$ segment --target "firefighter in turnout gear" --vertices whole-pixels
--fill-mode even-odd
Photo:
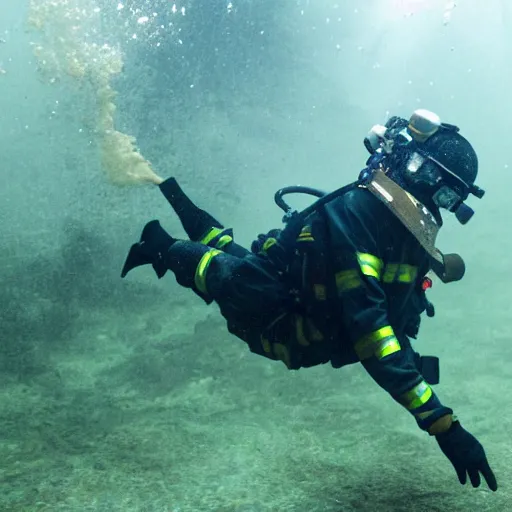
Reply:
[[[462,258],[456,254],[444,254],[435,247],[436,237],[443,221],[440,210],[454,213],[462,225],[468,222],[474,212],[464,203],[470,194],[481,198],[485,192],[474,184],[479,167],[476,154],[457,126],[442,122],[435,113],[417,109],[409,119],[394,116],[384,125],[375,125],[363,142],[371,155],[357,181],[331,193],[303,187],[288,187],[276,192],[276,202],[285,212],[285,226],[258,237],[249,250],[234,242],[233,232],[191,201],[173,178],[154,180],[176,212],[190,240],[178,240],[169,235],[156,219],[145,225],[139,241],[132,245],[123,268],[122,277],[137,266],[151,264],[160,279],[170,269],[180,285],[191,289],[208,304],[217,303],[231,333],[246,342],[251,352],[282,362],[291,370],[328,363],[336,368],[360,362],[374,380],[412,415],[420,428],[435,437],[442,451],[453,465],[462,484],[469,478],[474,487],[480,486],[480,474],[494,492],[498,485],[482,446],[457,420],[452,409],[442,403],[432,388],[439,380],[438,358],[419,356],[410,343],[418,332],[421,315],[434,316],[434,310],[425,293],[432,284],[429,274],[434,273],[445,283],[462,279],[465,270]],[[284,195],[295,192],[308,193],[317,197],[317,201],[301,212],[293,211],[284,200]]]

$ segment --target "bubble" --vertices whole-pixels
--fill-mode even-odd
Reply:
[[[114,116],[116,111],[115,98],[117,94],[111,84],[112,79],[123,70],[122,54],[119,48],[103,42],[99,39],[91,42],[91,34],[100,34],[100,8],[89,0],[32,0],[30,4],[29,23],[39,34],[41,41],[33,45],[33,52],[37,60],[39,74],[51,84],[59,80],[68,79],[79,88],[85,84],[92,87],[96,96],[93,114],[96,119],[96,134],[101,153],[101,159],[107,178],[116,185],[127,185],[147,182],[155,176],[150,164],[137,150],[135,137],[120,132],[115,129]],[[139,16],[140,23],[146,23],[150,19]],[[51,118],[58,114],[54,109],[51,113]],[[120,2],[117,9],[125,7]]]

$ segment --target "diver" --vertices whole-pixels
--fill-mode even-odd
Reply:
[[[132,244],[120,276],[141,265],[151,265],[159,279],[171,270],[180,285],[194,291],[206,304],[217,303],[231,333],[245,342],[253,353],[283,362],[290,371],[328,363],[337,368],[360,362],[375,382],[414,417],[419,427],[433,437],[454,468],[461,484],[465,484],[468,476],[474,488],[481,484],[481,473],[491,491],[497,491],[497,483],[481,443],[461,425],[453,410],[442,403],[432,387],[439,382],[439,358],[420,355],[413,347],[423,313],[434,317],[435,310],[425,294],[432,285],[432,272],[445,283],[460,280],[465,272],[464,261],[456,254],[444,254],[434,246],[442,222],[441,209],[453,213],[462,224],[467,223],[474,212],[465,202],[470,194],[482,198],[485,192],[475,184],[478,170],[477,154],[457,126],[442,122],[434,112],[419,109],[408,119],[394,116],[384,125],[374,125],[364,141],[370,155],[356,182],[330,193],[303,187],[289,187],[276,192],[275,202],[285,211],[283,227],[258,236],[249,250],[236,243],[232,231],[192,202],[174,178],[163,179],[157,176],[154,181],[179,217],[189,240],[176,240],[162,228],[157,219],[146,224],[138,242]],[[294,211],[284,200],[285,195],[294,192],[313,194],[318,199],[303,211]]]

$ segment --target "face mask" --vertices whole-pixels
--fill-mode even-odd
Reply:
[[[442,176],[439,168],[434,162],[415,151],[409,158],[406,163],[405,177],[406,181],[414,187],[429,190],[438,187],[442,180]]]
[[[457,190],[459,189],[463,190],[468,189],[467,185],[432,158],[414,151],[406,163],[404,177],[411,189],[419,196],[418,199],[422,200],[432,201],[435,206],[440,209],[444,209],[453,213],[461,224],[465,224],[470,220],[475,212],[463,202],[465,198],[461,197]],[[454,182],[453,188],[447,185],[445,181]]]

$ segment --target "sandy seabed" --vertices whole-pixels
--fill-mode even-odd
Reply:
[[[369,511],[392,512],[504,512],[512,510],[511,478],[512,450],[508,428],[512,415],[505,403],[508,380],[506,362],[512,355],[512,344],[504,354],[502,342],[487,347],[485,368],[474,360],[471,369],[447,349],[443,364],[442,398],[458,412],[464,425],[483,443],[501,486],[497,493],[460,485],[452,468],[431,438],[416,427],[414,420],[377,387],[359,366],[335,370],[328,366],[289,373],[282,365],[251,355],[242,343],[228,335],[215,309],[174,302],[128,315],[114,310],[84,311],[75,323],[80,326],[67,342],[49,348],[45,368],[25,379],[3,374],[0,395],[0,511],[210,512],[324,511],[341,512]]]

